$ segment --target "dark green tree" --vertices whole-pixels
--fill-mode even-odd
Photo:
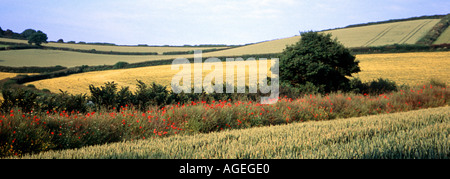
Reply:
[[[43,43],[47,43],[47,38],[48,40],[47,34],[46,34],[41,31],[37,31],[36,33],[31,34],[28,38],[28,42],[31,46],[32,43],[34,43],[38,46],[39,46]]]
[[[345,88],[349,81],[347,77],[352,75],[352,73],[360,72],[359,63],[347,48],[335,39],[331,39],[331,34],[326,34],[315,32],[306,32],[301,34],[301,39],[295,44],[287,47],[280,56],[280,77],[283,82],[303,88],[313,85],[319,88],[319,92],[328,92],[340,90]]]
[[[32,29],[28,29],[24,30],[21,34],[21,35],[24,39],[28,39],[32,34],[36,33],[36,30]]]

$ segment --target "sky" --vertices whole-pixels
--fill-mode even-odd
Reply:
[[[158,45],[183,45],[216,44],[239,45],[295,36],[304,31],[317,31],[355,24],[427,15],[446,14],[450,13],[450,1],[446,0],[306,0],[129,0],[125,1],[109,0],[0,0],[0,27],[4,30],[9,29],[20,33],[29,28],[42,31],[48,35],[49,41],[55,41],[61,38],[65,41],[102,42],[114,43],[120,45],[135,45],[139,44]]]

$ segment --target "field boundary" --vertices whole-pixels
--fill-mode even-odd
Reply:
[[[182,51],[164,52],[161,54],[157,52],[130,52],[108,51],[102,51],[94,49],[87,50],[83,49],[69,48],[63,47],[41,46],[35,46],[23,43],[8,42],[0,41],[0,44],[8,45],[12,45],[11,46],[5,47],[0,47],[0,50],[13,50],[34,49],[55,50],[68,51],[84,53],[99,54],[110,55],[174,55],[189,54],[193,54],[193,50]],[[206,53],[207,52],[214,52],[219,51],[226,50],[239,47],[240,46],[231,46],[233,47],[225,48],[221,48],[218,49],[216,48],[202,50]]]

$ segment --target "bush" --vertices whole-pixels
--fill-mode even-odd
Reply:
[[[46,34],[41,31],[37,31],[37,32],[31,34],[28,38],[28,42],[31,46],[32,43],[34,43],[38,46],[41,46],[42,43],[47,43],[47,38],[48,40],[47,34]]]
[[[29,112],[33,110],[36,106],[36,102],[37,94],[32,91],[28,90],[21,89],[21,88],[13,90],[11,89],[3,88],[2,90],[3,100],[0,106],[0,109],[4,112],[10,111],[14,106],[16,106],[20,108],[25,112]]]
[[[377,94],[381,94],[396,91],[398,90],[398,86],[395,82],[388,79],[379,78],[379,79],[364,83],[358,78],[353,78],[349,83],[349,87],[345,90],[351,92],[363,94],[372,94],[376,95]]]
[[[99,106],[99,107],[102,106],[108,109],[113,109],[111,108],[116,107],[116,98],[117,84],[113,82],[107,82],[105,86],[97,87],[93,86],[95,85],[89,85],[89,89],[91,94],[91,98],[93,102]]]
[[[155,83],[154,82],[149,86],[148,86],[143,82],[139,80],[137,80],[138,84],[137,85],[138,88],[135,95],[135,102],[134,104],[138,106],[140,110],[145,111],[150,106],[157,106],[161,107],[169,103],[169,96],[170,94],[166,87]]]
[[[438,87],[445,88],[447,87],[446,83],[436,79],[431,79],[430,81],[430,85]]]
[[[116,69],[121,69],[127,66],[129,63],[125,62],[117,62],[114,66],[113,68]]]

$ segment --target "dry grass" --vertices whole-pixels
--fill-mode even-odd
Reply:
[[[438,79],[450,85],[450,52],[418,52],[416,53],[403,53],[381,54],[371,54],[357,55],[357,59],[360,60],[360,66],[362,71],[356,75],[361,78],[362,81],[367,81],[379,78],[388,78],[400,84],[415,85],[422,84],[429,81],[431,79]]]

